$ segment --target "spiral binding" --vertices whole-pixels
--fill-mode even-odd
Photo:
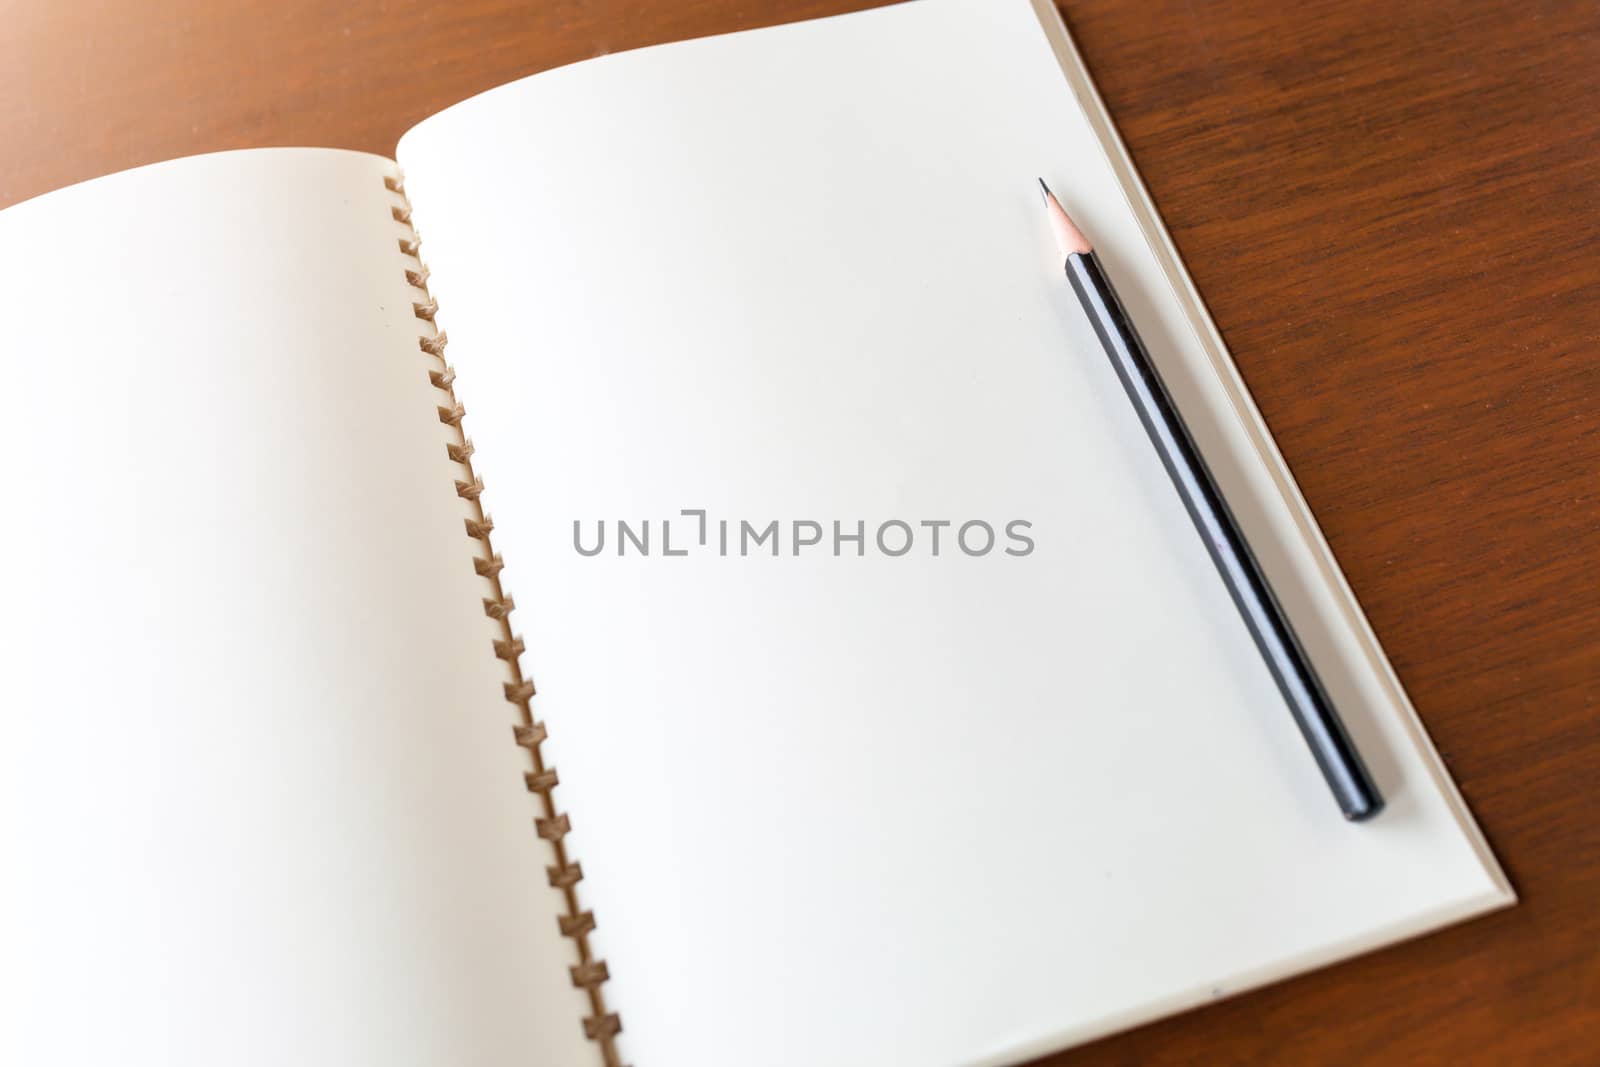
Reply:
[[[588,936],[597,926],[592,912],[581,909],[575,888],[583,876],[580,865],[571,860],[564,840],[571,827],[569,816],[557,810],[552,791],[559,781],[555,768],[545,764],[541,746],[547,735],[545,724],[534,719],[531,704],[536,689],[519,664],[525,641],[514,632],[509,618],[516,605],[499,580],[504,560],[494,552],[491,537],[494,524],[482,505],[483,482],[472,469],[473,445],[461,429],[465,411],[454,394],[455,372],[445,359],[448,336],[435,323],[438,306],[427,289],[429,270],[420,258],[420,239],[411,219],[411,207],[401,175],[384,178],[386,189],[400,200],[390,208],[393,220],[403,226],[405,235],[399,239],[399,250],[418,264],[405,272],[406,280],[422,297],[413,303],[413,315],[427,326],[417,340],[420,350],[438,362],[429,372],[430,383],[443,394],[445,402],[436,408],[439,420],[457,431],[458,439],[446,445],[449,458],[461,467],[464,477],[455,479],[455,494],[468,502],[473,516],[465,520],[466,533],[482,547],[473,557],[474,571],[489,582],[493,596],[483,599],[484,614],[498,622],[501,636],[492,642],[495,656],[506,664],[509,680],[504,683],[504,698],[518,708],[521,722],[513,727],[514,742],[528,752],[532,768],[523,775],[528,791],[539,797],[542,815],[534,819],[537,836],[549,843],[555,862],[546,868],[549,882],[564,897],[565,913],[557,918],[561,934],[574,942],[580,963],[569,968],[572,984],[587,993],[591,1014],[582,1021],[585,1035],[600,1047],[605,1067],[622,1067],[615,1040],[623,1027],[618,1014],[607,1011],[602,985],[610,978],[606,962],[594,958]]]

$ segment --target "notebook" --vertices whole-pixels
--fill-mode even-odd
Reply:
[[[0,213],[0,284],[9,309],[0,660],[0,1061],[32,1064],[1008,1065],[1503,907],[1515,898],[1329,553],[1051,6],[1022,0],[916,0],[862,13],[601,57],[498,88],[422,121],[387,158],[330,149],[247,150],[157,164],[58,191]],[[1037,200],[1043,176],[1090,234],[1389,803],[1370,824],[1342,819],[1062,276]]]

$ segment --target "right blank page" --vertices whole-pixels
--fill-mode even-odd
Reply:
[[[1381,660],[1360,653],[1359,621],[1315,600],[1297,616],[1391,803],[1373,824],[1344,823],[1059,271],[1033,181],[1043,174],[1095,236],[1169,378],[1190,383],[1211,374],[1178,301],[1031,7],[1022,0],[925,0],[862,14],[608,57],[501,88],[422,123],[399,146],[498,528],[580,857],[631,1059],[644,1064],[997,1064],[1084,1039],[1510,902],[1510,893]],[[1191,387],[1202,440],[1225,452],[1244,416]],[[1270,518],[1258,528],[1269,566],[1294,574],[1313,550]],[[977,519],[999,532],[991,552],[969,556],[955,535]],[[1259,457],[1217,455],[1239,484],[1262,480]],[[618,538],[617,520],[650,530],[649,554]],[[778,546],[747,538],[777,520]],[[1034,550],[1004,532],[1018,519]]]

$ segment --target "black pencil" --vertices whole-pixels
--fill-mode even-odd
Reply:
[[[1321,771],[1346,818],[1356,821],[1369,819],[1383,809],[1383,801],[1206,466],[1089,242],[1040,178],[1045,207],[1065,261],[1065,273],[1125,389]]]

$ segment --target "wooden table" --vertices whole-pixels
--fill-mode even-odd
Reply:
[[[1191,270],[1353,585],[1436,741],[1524,900],[1516,909],[1095,1044],[1047,1063],[1600,1063],[1600,366],[1600,10],[1590,3],[1491,2],[1067,0],[1065,14]],[[871,0],[587,0],[340,3],[329,0],[164,0],[120,5],[75,1],[9,5],[0,39],[0,206],[94,175],[173,156],[252,145],[316,144],[389,152],[403,129],[441,106],[521,75],[607,51],[866,6]]]

